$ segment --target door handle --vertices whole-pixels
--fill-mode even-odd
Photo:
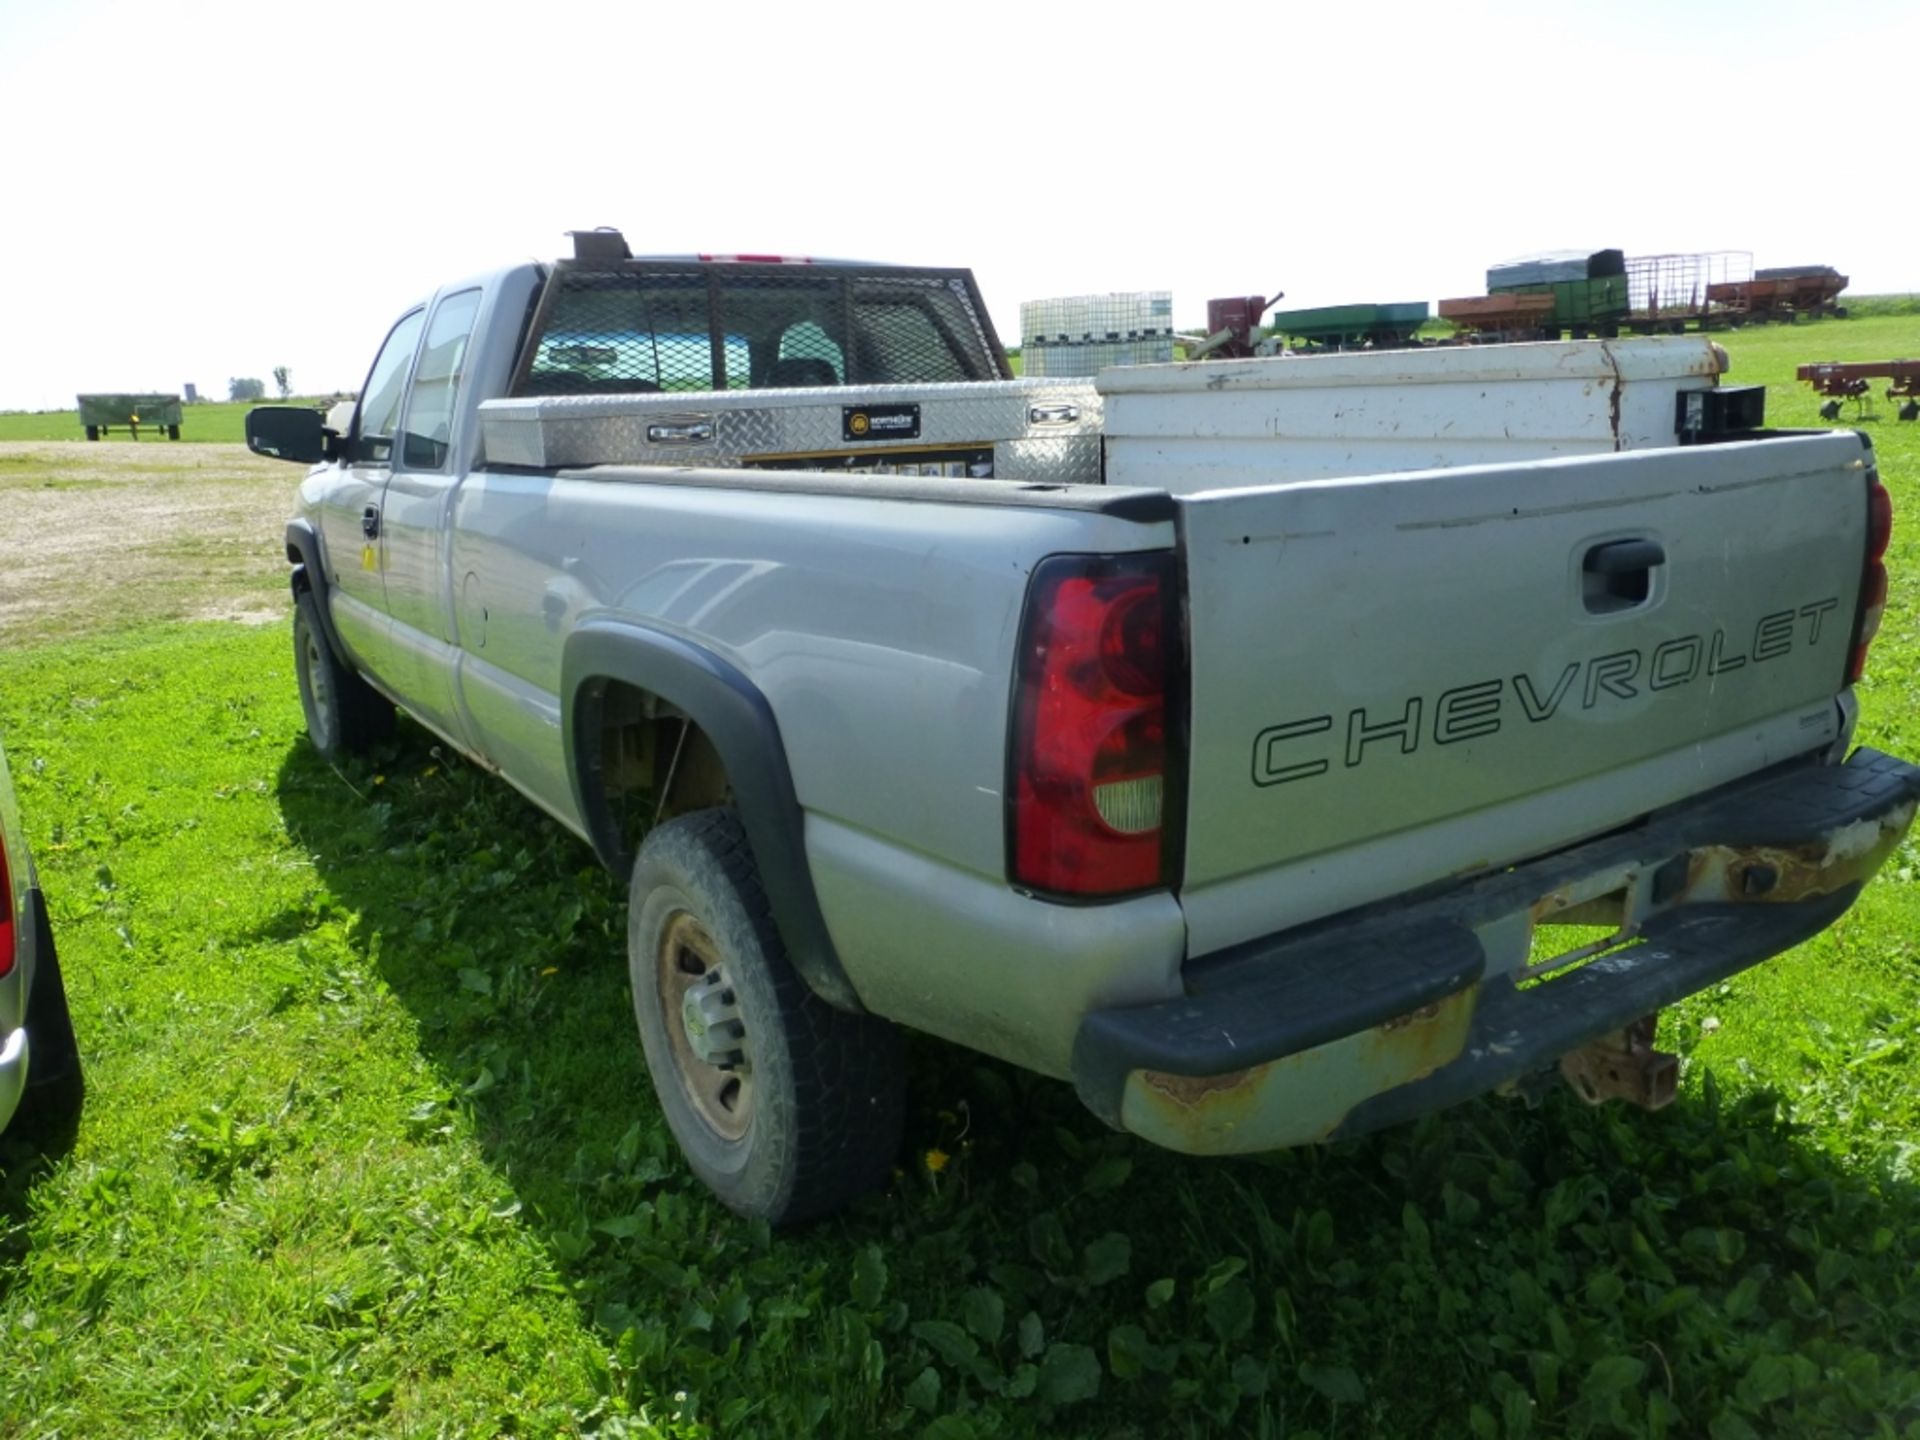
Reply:
[[[368,539],[377,538],[380,532],[380,511],[378,506],[369,505],[364,509],[361,519],[363,535]]]

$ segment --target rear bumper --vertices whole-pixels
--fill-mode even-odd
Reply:
[[[1086,1104],[1111,1124],[1188,1153],[1244,1153],[1363,1133],[1523,1080],[1569,1052],[1806,940],[1842,915],[1910,827],[1920,795],[1920,768],[1863,748],[1842,765],[1802,765],[1730,786],[1655,815],[1639,826],[1499,873],[1240,946],[1188,965],[1183,998],[1093,1012],[1082,1021],[1072,1054],[1075,1085]],[[1523,989],[1518,983],[1536,921],[1597,919],[1596,906],[1612,907],[1609,922],[1630,925],[1633,942]]]

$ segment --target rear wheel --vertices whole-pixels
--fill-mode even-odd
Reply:
[[[85,427],[85,431],[86,439],[91,442],[97,442],[100,438],[100,427],[90,424]]]
[[[731,808],[681,816],[650,833],[635,860],[629,910],[629,958],[636,1018],[650,1074],[666,1119],[694,1172],[731,1210],[780,1225],[829,1215],[887,1179],[898,1146],[904,1112],[904,1070],[898,1031],[884,1019],[836,1010],[808,989],[785,953],[740,820]]]
[[[316,598],[310,590],[303,590],[297,595],[294,620],[294,647],[299,689],[309,737],[317,750],[329,761],[366,751],[393,734],[396,713],[390,703],[336,657],[320,625]]]

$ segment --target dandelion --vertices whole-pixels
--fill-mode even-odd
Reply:
[[[543,967],[540,973],[542,977],[552,976],[558,973],[558,967],[553,966]]]
[[[951,1157],[944,1151],[936,1147],[927,1151],[924,1157],[924,1163],[927,1170],[930,1174],[939,1175],[947,1166]]]

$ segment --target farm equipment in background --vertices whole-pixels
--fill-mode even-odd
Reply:
[[[79,419],[88,441],[96,441],[115,428],[126,428],[137,441],[140,427],[163,428],[170,440],[179,440],[182,420],[182,406],[179,396],[166,394],[101,393],[77,395]]]
[[[1616,336],[1629,315],[1629,291],[1624,254],[1615,248],[1597,251],[1555,252],[1497,264],[1486,272],[1487,295],[1441,300],[1438,313],[1479,341],[1558,339],[1564,332],[1576,339]]]
[[[1270,298],[1257,295],[1208,299],[1207,305],[1207,335],[1186,345],[1186,360],[1252,358],[1256,353],[1255,331],[1259,329],[1265,311],[1284,297],[1284,292],[1276,290]]]
[[[1552,321],[1555,301],[1551,294],[1525,293],[1503,293],[1494,295],[1445,299],[1438,302],[1438,315],[1454,324],[1458,330],[1484,341],[1529,340],[1544,338]]]
[[[1578,339],[1616,334],[1620,323],[1628,316],[1629,306],[1625,255],[1615,248],[1592,252],[1551,255],[1494,266],[1487,273],[1488,297],[1513,296],[1551,297],[1552,304],[1545,321],[1546,338],[1557,338],[1563,330]]]
[[[1268,318],[1272,336],[1255,347],[1258,353],[1275,353],[1282,335],[1306,343],[1306,348],[1316,350],[1393,349],[1414,345],[1416,332],[1430,317],[1428,303],[1422,302],[1364,303],[1276,312]]]
[[[1477,340],[1533,340],[1682,332],[1744,323],[1747,318],[1842,313],[1833,301],[1848,280],[1830,267],[1791,267],[1754,273],[1749,252],[1704,252],[1627,256],[1617,249],[1591,252],[1557,252],[1492,266],[1487,272],[1487,295],[1440,301],[1438,313]]]
[[[1274,312],[1268,319],[1269,337],[1257,338],[1264,313],[1285,295],[1277,290],[1270,298],[1258,295],[1215,298],[1207,301],[1207,336],[1188,343],[1186,359],[1234,359],[1276,354],[1284,349],[1283,337],[1306,343],[1304,347],[1315,351],[1401,348],[1414,344],[1417,330],[1430,316],[1426,302],[1365,303]]]
[[[1736,316],[1713,301],[1714,287],[1749,283],[1753,275],[1751,252],[1700,252],[1662,254],[1628,257],[1624,265],[1628,289],[1628,313],[1624,326],[1640,334],[1681,333],[1692,323],[1706,329],[1733,322]]]
[[[1839,418],[1844,400],[1853,399],[1859,402],[1864,412],[1871,414],[1871,381],[1884,378],[1890,382],[1885,393],[1888,401],[1902,400],[1896,412],[1899,421],[1920,420],[1920,360],[1902,359],[1889,361],[1844,363],[1828,362],[1807,364],[1797,367],[1797,378],[1810,384],[1816,393],[1830,397],[1820,408],[1821,417],[1831,422]]]
[[[1755,271],[1751,280],[1715,283],[1709,286],[1709,301],[1742,318],[1763,322],[1774,320],[1791,322],[1802,316],[1813,318],[1826,315],[1844,319],[1847,310],[1837,302],[1840,294],[1847,288],[1850,279],[1830,266],[1767,267]]]

